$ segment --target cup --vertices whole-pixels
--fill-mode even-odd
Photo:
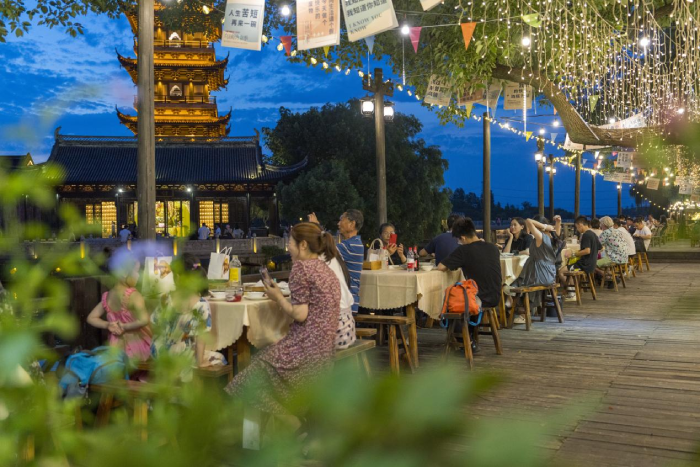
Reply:
[[[226,293],[225,298],[227,302],[232,302],[236,301],[236,289],[231,287],[228,288],[226,288],[225,295]]]

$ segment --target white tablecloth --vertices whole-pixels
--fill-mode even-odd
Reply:
[[[278,341],[287,334],[292,318],[286,314],[271,300],[248,300],[244,298],[241,302],[210,301],[212,316],[212,328],[211,335],[212,339],[207,346],[207,350],[221,350],[235,343],[242,334],[244,326],[247,327],[247,338],[254,347],[263,348]]]
[[[529,257],[528,255],[515,255],[513,256],[501,256],[500,260],[502,279],[502,283],[509,286],[520,274]]]
[[[437,270],[429,271],[408,272],[400,269],[391,269],[387,270],[361,271],[360,306],[370,309],[377,310],[400,308],[418,302],[418,308],[434,318],[439,317],[444,297],[444,291],[449,285],[464,279],[461,269],[456,271],[442,272]]]

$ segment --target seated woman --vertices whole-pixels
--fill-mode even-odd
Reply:
[[[559,240],[554,232],[556,227],[549,225],[547,218],[539,217],[537,220],[529,219],[525,221],[528,232],[532,235],[534,240],[530,245],[529,258],[519,276],[510,286],[503,289],[505,293],[511,288],[554,284],[556,276],[556,252],[559,247]],[[530,305],[531,309],[540,305],[540,294],[530,294]],[[525,323],[525,317],[519,316],[513,322],[517,324]]]
[[[503,250],[503,253],[508,253],[521,254],[525,255],[529,254],[529,248],[532,241],[533,237],[527,233],[525,219],[518,217],[512,219],[508,233],[508,239]]]
[[[121,248],[109,259],[109,270],[116,279],[116,283],[110,291],[104,293],[100,303],[92,310],[87,319],[88,324],[99,329],[105,329],[109,331],[109,345],[120,346],[131,360],[144,361],[150,357],[150,351],[152,340],[152,335],[149,325],[149,319],[143,296],[135,288],[139,278],[139,272],[141,264],[134,255],[125,248]],[[102,318],[106,313],[107,321]]]
[[[348,285],[350,281],[349,272],[345,263],[334,244],[332,248],[336,250],[336,256],[329,261],[325,261],[325,255],[321,255],[319,258],[326,262],[337,278],[339,282],[341,295],[340,302],[340,310],[338,327],[336,331],[335,348],[339,350],[345,349],[351,346],[356,340],[355,323],[352,311],[352,307],[354,300]]]
[[[395,234],[395,228],[393,224],[385,223],[380,226],[380,237],[390,256],[390,263],[393,264],[398,265],[406,263],[407,259],[404,252],[404,248],[403,244],[390,243],[392,234]]]
[[[175,278],[176,290],[169,294],[164,304],[157,307],[151,317],[154,335],[151,349],[152,355],[156,357],[163,352],[186,356],[192,360],[192,366],[197,367],[210,366],[205,354],[205,345],[202,335],[211,330],[211,312],[209,304],[204,297],[208,294],[208,284],[206,274],[194,256],[186,253],[183,257],[173,261],[172,268]],[[184,382],[192,379],[192,373],[190,369],[183,371],[181,378]]]
[[[338,279],[325,262],[318,258],[322,253],[326,260],[332,260],[337,253],[332,236],[312,222],[302,222],[292,228],[288,246],[293,262],[289,280],[292,302],[286,300],[276,283],[265,284],[267,296],[278,304],[281,310],[293,319],[287,335],[276,343],[259,352],[248,367],[237,375],[225,390],[234,397],[249,396],[249,403],[263,412],[274,416],[293,430],[298,430],[301,425],[300,419],[287,408],[290,397],[298,390],[313,383],[322,372],[331,367],[339,318],[341,293]]]

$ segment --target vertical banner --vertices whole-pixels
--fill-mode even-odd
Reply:
[[[265,0],[244,0],[242,1],[230,0],[226,2],[225,16],[225,20],[222,26],[222,35],[221,46],[226,47],[260,51],[265,8]]]
[[[527,105],[526,109],[532,109],[532,101],[528,100],[524,104],[525,92],[529,95],[533,94],[530,86],[524,84],[514,83],[509,83],[505,85],[504,102],[504,110],[519,110],[523,109],[524,105]]]
[[[297,0],[297,49],[304,50],[323,47],[334,46],[340,44],[340,0]]]
[[[442,3],[444,1],[442,0],[420,0],[421,5],[424,11],[427,11]]]
[[[679,189],[679,194],[686,195],[691,195],[693,192],[693,187],[692,183],[684,181],[684,182],[680,184]]]
[[[498,101],[501,91],[501,87],[500,83],[491,84],[487,89],[485,83],[476,84],[477,88],[473,91],[469,91],[470,87],[475,83],[467,83],[462,90],[458,98],[458,106],[477,103],[481,105],[488,106],[494,108],[497,106]]]
[[[342,0],[342,7],[349,41],[353,42],[375,35],[388,30],[398,28],[398,23],[392,1],[390,0]]]
[[[658,190],[660,179],[656,178],[649,178],[647,182],[647,189],[652,190]]]
[[[450,103],[452,94],[450,88],[447,78],[436,75],[432,75],[429,83],[427,92],[423,102],[428,104],[448,106]]]
[[[617,167],[624,168],[628,168],[632,167],[634,152],[627,152],[619,151],[617,157]]]

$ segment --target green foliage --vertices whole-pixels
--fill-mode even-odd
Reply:
[[[304,113],[296,114],[285,108],[280,109],[280,119],[275,129],[263,128],[267,144],[274,155],[271,161],[277,164],[292,164],[308,158],[307,171],[280,191],[283,215],[291,220],[304,219],[309,212],[314,212],[325,227],[335,230],[337,219],[348,207],[363,210],[365,225],[361,232],[367,239],[377,238],[375,133],[373,120],[362,117],[359,110],[359,101],[353,100],[345,104],[327,104],[320,108],[313,108]],[[398,113],[393,122],[386,124],[386,162],[388,219],[394,223],[404,243],[416,243],[437,234],[442,220],[450,213],[448,192],[442,189],[447,163],[438,147],[426,145],[418,136],[423,127],[416,117]]]

